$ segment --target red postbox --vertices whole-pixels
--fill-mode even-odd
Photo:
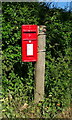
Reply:
[[[32,62],[37,61],[37,53],[38,39],[38,26],[36,25],[22,25],[22,62]]]

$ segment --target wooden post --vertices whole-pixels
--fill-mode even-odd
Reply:
[[[38,60],[35,64],[35,85],[34,98],[35,103],[37,103],[42,100],[43,100],[44,96],[44,82],[45,68],[45,42],[46,38],[45,31],[45,26],[41,25],[42,26],[39,26],[38,42]]]

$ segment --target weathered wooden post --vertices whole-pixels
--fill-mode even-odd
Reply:
[[[38,30],[39,28],[38,39],[38,60],[35,64],[35,85],[34,98],[35,103],[37,103],[42,100],[43,100],[44,96],[44,82],[45,68],[45,46],[46,36],[45,32],[46,30],[44,25],[43,25],[39,26]]]

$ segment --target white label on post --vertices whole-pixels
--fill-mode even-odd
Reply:
[[[33,55],[33,44],[27,44],[27,55]]]

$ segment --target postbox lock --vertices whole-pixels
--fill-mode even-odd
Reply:
[[[31,43],[31,40],[29,40],[29,43]]]

